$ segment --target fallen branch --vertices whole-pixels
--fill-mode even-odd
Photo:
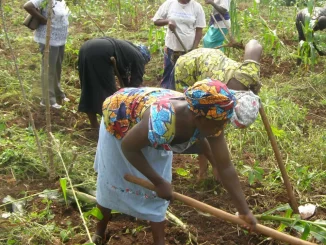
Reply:
[[[245,48],[245,47],[242,41],[240,42],[230,42],[226,44],[225,44],[215,47],[215,49],[219,49],[224,47],[228,47],[233,48],[244,50]]]
[[[1,204],[0,207],[1,208],[9,204],[13,204],[12,203],[21,201],[26,200],[33,197],[43,194],[49,193],[57,191],[59,191],[62,189],[60,188],[56,188],[58,189],[46,190],[42,191],[25,197],[13,200],[13,201],[6,202],[5,204]],[[76,187],[83,186],[94,182],[87,182],[85,183],[77,184],[72,187]],[[68,188],[67,191],[70,191]]]
[[[173,222],[181,228],[184,232],[189,234],[189,239],[192,244],[192,242],[196,244],[197,244],[197,237],[194,236],[189,230],[189,229],[188,225],[184,223],[177,217],[172,213],[168,211],[166,213],[166,217],[171,223]]]

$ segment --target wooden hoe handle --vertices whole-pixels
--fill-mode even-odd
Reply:
[[[180,38],[177,32],[176,31],[176,30],[173,32],[177,39],[180,44],[186,53],[188,52],[188,51],[185,46],[184,44]]]
[[[186,204],[203,212],[208,213],[214,216],[223,220],[228,221],[234,224],[241,225],[247,224],[242,219],[235,215],[230,214],[226,212],[206,204],[184,195],[180,194],[176,192],[173,192],[174,199],[181,201]],[[257,224],[256,229],[257,232],[272,238],[276,240],[282,241],[290,244],[297,245],[312,245],[316,243],[311,243],[289,235],[280,232],[262,225]],[[127,174],[123,177],[128,181],[141,186],[150,190],[155,191],[154,185],[148,181],[140,178]]]
[[[114,56],[110,57],[111,62],[113,63],[115,74],[117,77],[119,82],[120,88],[124,88],[125,87],[123,81],[119,72],[117,68],[116,61],[114,57],[112,57]]]

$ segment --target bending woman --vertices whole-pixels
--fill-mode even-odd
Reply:
[[[115,57],[117,69],[123,81],[124,87],[137,87],[142,85],[145,66],[150,60],[150,54],[146,46],[142,45],[136,46],[130,42],[122,40],[107,37],[103,37],[90,40],[84,43],[80,49],[78,62],[79,72],[79,76],[81,84],[81,95],[78,110],[87,114],[93,128],[98,128],[97,114],[102,115],[102,105],[105,99],[117,91],[115,79],[114,66],[111,60],[111,57]]]
[[[106,99],[103,105],[103,116],[100,128],[100,132],[94,167],[98,174],[96,195],[98,206],[104,217],[97,225],[96,234],[92,240],[98,244],[105,242],[105,231],[113,209],[132,216],[150,221],[155,245],[164,245],[164,223],[166,211],[172,196],[172,164],[173,152],[182,152],[198,142],[207,158],[211,161],[214,168],[219,172],[222,183],[229,193],[240,215],[248,224],[245,228],[254,229],[256,220],[249,209],[240,185],[238,177],[231,162],[223,131],[224,125],[228,123],[232,116],[236,100],[225,85],[220,82],[207,79],[201,82],[197,82],[184,93],[160,88],[125,88]],[[130,174],[150,181],[155,185],[156,193],[124,180],[124,174]],[[213,135],[217,137],[207,137]]]
[[[237,91],[243,91],[236,94],[241,95],[239,102],[232,119],[232,124],[238,128],[243,128],[247,127],[255,121],[259,111],[259,98],[252,93],[258,94],[261,86],[260,79],[260,60],[262,52],[262,47],[257,40],[251,40],[245,45],[244,62],[237,62],[229,58],[221,51],[216,49],[200,48],[192,51],[180,57],[176,63],[175,67],[170,79],[171,87],[181,92],[185,91],[188,87],[193,85],[197,81],[207,78],[216,79],[226,84],[228,88]],[[207,158],[202,154],[198,154],[200,170],[197,178],[204,179],[207,173],[208,163]],[[218,175],[215,171],[215,178],[218,179]]]

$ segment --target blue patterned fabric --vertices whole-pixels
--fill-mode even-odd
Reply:
[[[151,57],[149,49],[148,50],[147,46],[141,44],[137,46],[139,50],[142,54],[145,60],[146,64],[151,60]]]

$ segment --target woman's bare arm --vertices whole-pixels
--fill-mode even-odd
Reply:
[[[141,151],[141,149],[150,145],[148,138],[148,127],[149,109],[144,114],[142,120],[130,130],[122,140],[121,147],[123,153],[127,159],[133,166],[153,183],[156,189],[157,195],[162,198],[169,200],[172,198],[172,189],[171,184],[164,180],[151,166],[147,161],[145,157]]]
[[[28,1],[30,2],[25,3],[24,5],[24,9],[30,14],[34,17],[40,20],[40,23],[44,25],[47,23],[47,19],[38,11],[37,10],[32,2]]]

